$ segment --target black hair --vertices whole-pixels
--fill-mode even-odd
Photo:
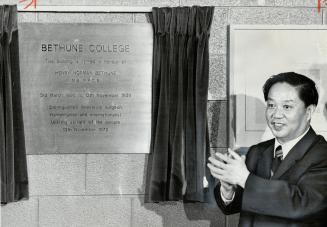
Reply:
[[[319,96],[318,93],[315,82],[309,78],[303,75],[293,72],[284,72],[286,73],[282,73],[275,75],[271,76],[265,83],[263,87],[264,98],[266,102],[267,100],[269,91],[272,86],[277,83],[287,83],[292,86],[295,87],[298,91],[299,98],[304,102],[305,106],[306,107],[307,107],[312,104],[317,106]]]

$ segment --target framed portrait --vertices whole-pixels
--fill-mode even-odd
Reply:
[[[317,133],[322,135],[327,138],[327,41],[327,26],[317,26],[279,25],[275,26],[267,25],[236,25],[230,26],[229,41],[229,130],[229,146],[234,149],[240,147],[248,147],[261,141],[269,139],[273,137],[266,123],[264,111],[266,106],[264,99],[262,88],[265,82],[270,76],[285,72],[294,72],[305,75],[314,80],[316,84],[319,94],[319,102],[311,122],[312,127]]]

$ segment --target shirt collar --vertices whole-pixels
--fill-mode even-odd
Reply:
[[[274,158],[275,156],[275,152],[276,148],[280,145],[282,146],[283,156],[283,160],[289,152],[296,144],[298,142],[303,138],[305,134],[309,131],[310,127],[305,131],[305,132],[298,137],[283,144],[283,145],[279,143],[277,139],[275,137],[274,152]]]

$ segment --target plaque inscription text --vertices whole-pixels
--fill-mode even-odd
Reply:
[[[20,27],[20,62],[23,97],[23,107],[27,150],[29,154],[56,153],[145,153],[149,152],[151,116],[151,84],[152,62],[152,27],[147,24],[45,24],[23,23]]]

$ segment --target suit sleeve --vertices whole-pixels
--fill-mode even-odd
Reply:
[[[247,179],[243,193],[242,202],[242,210],[259,214],[293,219],[298,220],[317,213],[322,212],[327,209],[327,158],[311,166],[300,178],[294,185],[284,180],[268,180],[257,176],[251,173]]]
[[[218,206],[222,211],[223,213],[227,215],[237,213],[241,211],[242,206],[242,202],[243,188],[242,188],[238,185],[235,191],[235,195],[233,201],[227,205],[226,205],[221,197],[220,187],[220,183],[218,183],[215,188],[214,191],[215,198]],[[251,147],[248,152],[246,156],[246,165],[250,172],[254,172],[256,167],[256,159],[257,154],[256,153],[255,148]]]

